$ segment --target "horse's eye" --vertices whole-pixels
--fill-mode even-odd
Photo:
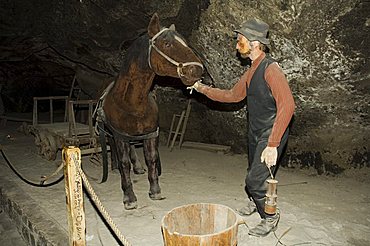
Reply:
[[[170,48],[172,45],[173,44],[169,42],[165,42],[164,46],[167,48]]]

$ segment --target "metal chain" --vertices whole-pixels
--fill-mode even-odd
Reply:
[[[76,159],[75,155],[72,155],[72,158],[79,174],[82,177],[83,183],[89,194],[104,218],[112,229],[121,242],[124,246],[132,246],[132,244],[123,236],[105,208],[98,197],[90,184],[79,163]]]

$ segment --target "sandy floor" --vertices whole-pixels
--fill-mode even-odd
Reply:
[[[191,149],[175,149],[171,152],[162,144],[160,151],[163,173],[160,179],[162,192],[166,199],[159,201],[151,201],[148,196],[149,187],[146,175],[133,175],[134,189],[138,198],[138,209],[129,211],[123,209],[119,173],[111,172],[107,182],[101,185],[92,179],[90,181],[102,202],[125,237],[134,245],[163,245],[161,230],[161,221],[168,211],[178,206],[194,203],[214,203],[228,206],[233,209],[241,208],[245,201],[245,195],[243,190],[246,167],[246,156],[217,153]],[[281,219],[277,232],[264,238],[257,238],[248,236],[248,228],[244,225],[238,226],[238,245],[279,245],[277,238],[285,234],[280,240],[283,245],[370,245],[370,216],[368,212],[370,208],[370,169],[350,170],[338,177],[324,176],[317,176],[315,170],[298,170],[281,168],[277,176],[278,184],[278,203],[281,213]],[[38,180],[41,175],[49,175],[60,163],[60,152],[57,161],[49,162],[38,156],[31,136],[26,136],[16,131],[16,126],[0,129],[0,142],[11,161],[29,179]],[[4,160],[0,157],[1,176],[15,182],[34,199],[38,201],[41,207],[67,231],[65,196],[63,182],[49,188],[40,188],[29,186],[17,178],[6,165]],[[113,237],[94,209],[89,200],[85,197],[85,203],[87,230],[87,245],[119,245]],[[88,157],[84,157],[82,164],[88,176],[99,178],[102,168],[90,162]],[[244,218],[249,226],[253,226],[259,222],[258,214]],[[138,154],[142,159],[142,150],[138,148]]]

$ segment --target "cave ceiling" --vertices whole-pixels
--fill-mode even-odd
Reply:
[[[201,11],[207,7],[208,1],[187,1],[183,0],[171,1],[150,1],[146,0],[136,1],[87,0],[75,1],[22,1],[2,0],[0,11],[1,16],[0,49],[0,76],[5,98],[9,104],[17,104],[20,100],[15,100],[14,92],[19,92],[19,88],[26,86],[29,91],[22,96],[35,96],[39,93],[55,95],[69,90],[74,74],[78,68],[95,73],[99,76],[115,76],[119,70],[121,61],[129,45],[147,30],[147,26],[151,17],[155,13],[159,14],[162,26],[168,26],[173,23],[181,34],[186,37],[190,36],[192,29],[198,25]],[[29,108],[26,104],[24,107]]]

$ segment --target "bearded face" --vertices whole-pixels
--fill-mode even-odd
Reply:
[[[242,58],[248,58],[248,57],[251,52],[251,48],[249,40],[242,35],[238,34],[237,41],[236,49],[237,49],[240,54]]]
[[[249,49],[246,53],[240,53],[240,56],[244,59],[248,58],[251,52],[250,51]]]

